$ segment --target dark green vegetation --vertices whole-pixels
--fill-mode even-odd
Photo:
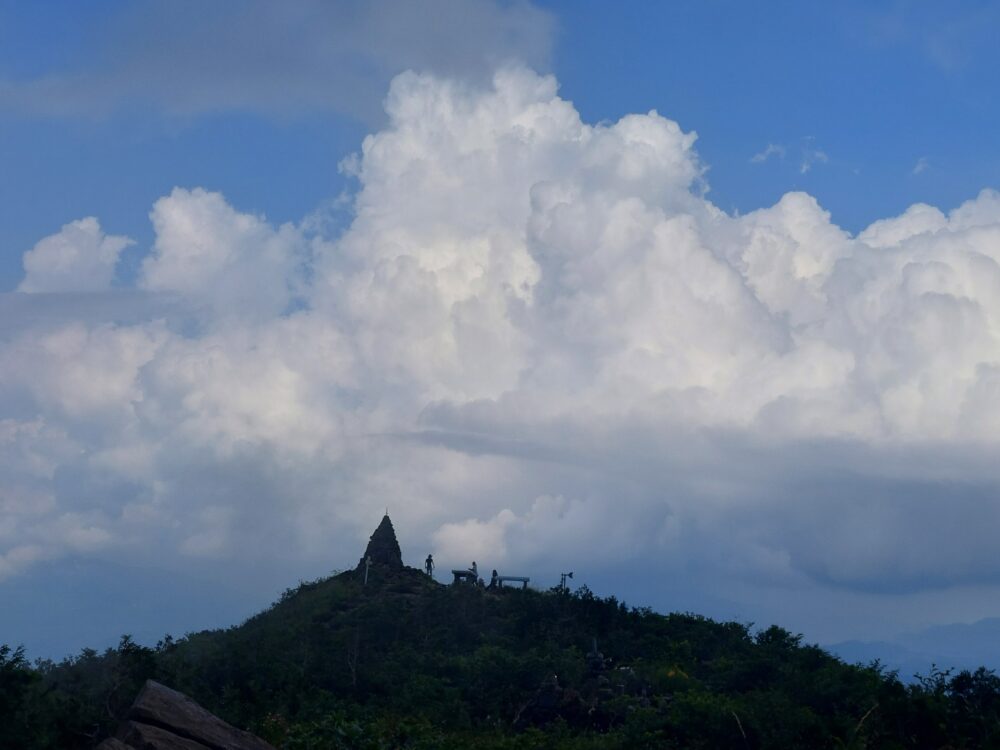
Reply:
[[[17,650],[0,649],[0,748],[88,748],[112,731],[147,676],[183,691],[220,716],[284,748],[768,748],[1000,748],[1000,680],[990,672],[934,673],[916,685],[905,685],[877,665],[852,667],[777,627],[757,632],[747,625],[678,614],[663,616],[587,592],[494,591],[440,586],[413,569],[373,569],[367,587],[355,571],[297,587],[263,613],[230,630],[198,633],[145,648],[124,637],[118,648],[99,654],[89,650],[61,663],[27,664]],[[588,655],[595,637],[607,661]]]

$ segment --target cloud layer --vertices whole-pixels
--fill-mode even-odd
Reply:
[[[773,206],[735,217],[711,204],[693,135],[654,111],[595,126],[584,123],[550,77],[506,67],[486,86],[409,72],[394,79],[386,103],[388,122],[346,166],[358,179],[352,224],[335,238],[315,232],[311,222],[276,227],[207,191],[176,189],[151,209],[156,238],[125,311],[83,315],[73,296],[52,294],[53,315],[4,329],[0,359],[0,576],[13,576],[36,561],[77,554],[204,559],[293,558],[347,564],[387,505],[413,561],[433,548],[440,563],[551,570],[586,560],[593,570],[647,571],[723,591],[735,582],[773,592],[838,590],[846,597],[917,596],[1000,582],[993,540],[1000,528],[994,449],[1000,426],[1000,195],[988,190],[949,213],[921,204],[851,237],[808,194],[789,193]],[[95,219],[84,219],[41,241],[25,258],[24,291],[106,290],[125,238],[104,236]]]
[[[102,117],[140,104],[180,117],[236,111],[286,118],[317,112],[345,113],[368,121],[380,119],[379,101],[391,76],[410,67],[476,80],[488,80],[493,67],[517,59],[538,67],[547,65],[554,29],[553,17],[523,0],[429,0],[419,3],[397,0],[334,3],[306,0],[292,4],[222,0],[208,5],[191,1],[166,2],[160,1],[125,7],[103,20],[97,32],[84,32],[71,72],[55,69],[33,78],[0,80],[0,109],[48,115]]]

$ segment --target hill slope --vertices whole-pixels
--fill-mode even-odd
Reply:
[[[996,747],[1000,741],[1000,682],[989,673],[934,676],[908,687],[876,667],[852,667],[776,627],[754,633],[749,626],[678,614],[664,616],[591,595],[586,589],[571,593],[442,586],[415,569],[373,566],[366,586],[361,570],[298,586],[265,611],[234,628],[198,633],[148,649],[123,639],[120,648],[26,671],[9,650],[0,664],[7,710],[0,737],[2,747],[90,747],[113,727],[143,681],[150,676],[184,692],[225,719],[286,748],[598,748],[682,748],[961,747]]]

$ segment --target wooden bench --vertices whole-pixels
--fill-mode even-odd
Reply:
[[[498,576],[497,580],[499,588],[503,588],[505,582],[521,582],[521,589],[526,589],[530,579],[529,577],[511,576]]]

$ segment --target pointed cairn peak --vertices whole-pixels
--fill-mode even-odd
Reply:
[[[392,523],[387,513],[371,536],[364,555],[359,564],[364,565],[366,558],[370,558],[373,565],[399,569],[403,567],[401,552]]]

